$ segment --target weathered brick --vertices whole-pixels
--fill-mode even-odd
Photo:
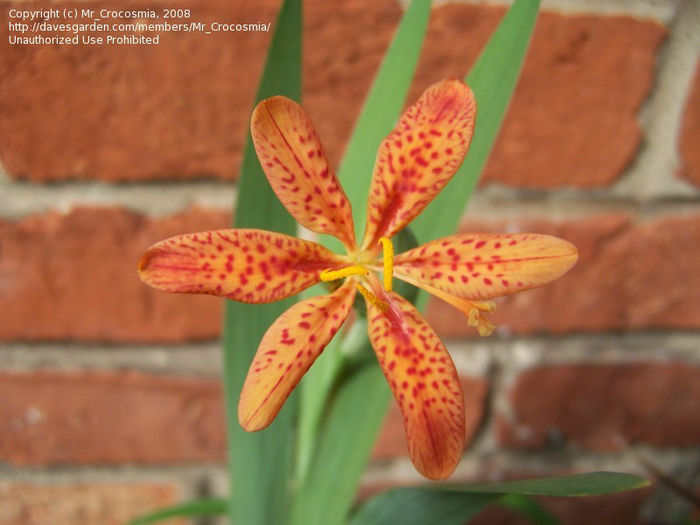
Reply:
[[[174,503],[179,499],[179,490],[175,486],[150,482],[128,483],[63,483],[54,485],[6,481],[0,484],[0,525],[67,525],[86,524],[123,525],[136,517]],[[182,520],[175,519],[166,522],[170,525],[182,525]]]
[[[680,174],[696,185],[700,185],[700,149],[697,144],[700,144],[700,63],[696,68],[695,74],[685,106],[683,121],[681,131],[680,144],[681,166]]]
[[[697,329],[700,325],[700,268],[696,263],[700,255],[700,215],[672,215],[636,224],[629,215],[600,215],[558,223],[534,220],[520,220],[497,224],[473,223],[465,225],[464,231],[502,231],[506,228],[557,235],[574,243],[579,249],[579,260],[572,270],[557,281],[534,290],[496,300],[498,307],[492,318],[501,332],[527,334],[542,332],[560,333],[661,328],[672,329]],[[455,338],[474,335],[474,330],[468,327],[462,314],[442,301],[433,300],[428,309],[428,319],[441,336]],[[672,256],[682,249],[683,257]]]
[[[98,371],[68,372],[37,371],[22,373],[0,372],[0,457],[2,461],[18,465],[88,464],[95,463],[109,464],[130,463],[156,464],[201,461],[219,461],[225,458],[224,418],[220,386],[215,379],[169,377],[129,372],[102,372]]]
[[[5,38],[0,44],[2,84],[0,88],[0,156],[12,177],[40,181],[80,178],[123,181],[151,179],[234,178],[237,168],[256,86],[266,54],[269,33],[221,33],[206,35],[198,33],[162,33],[159,46],[10,46]],[[310,2],[305,7],[307,66],[304,73],[311,92],[317,90],[320,103],[310,109],[314,117],[331,105],[332,112],[320,115],[336,156],[342,143],[332,140],[339,131],[344,138],[401,13],[394,0],[353,0],[340,3]],[[194,22],[274,21],[280,0],[226,2],[203,0],[179,1],[178,8],[191,8]],[[155,6],[146,2],[92,2],[90,8],[130,9]],[[7,9],[22,3],[7,2],[0,11],[0,24],[7,28]],[[338,119],[338,108],[344,108],[345,115]],[[61,5],[85,7],[83,3]]]
[[[0,221],[0,319],[0,340],[169,341],[215,338],[219,335],[221,318],[221,299],[207,296],[189,296],[164,294],[141,284],[136,271],[137,262],[144,250],[153,243],[175,234],[227,227],[230,223],[230,217],[224,213],[194,209],[172,217],[157,220],[120,209],[80,208],[66,214],[52,213],[28,217],[18,222]]]
[[[200,461],[222,461],[225,456],[224,417],[220,386],[215,379],[173,377],[130,372],[84,371],[75,372],[38,371],[34,372],[0,372],[0,456],[0,460],[17,465],[120,464],[126,463],[161,464]],[[488,383],[484,378],[462,377],[466,406],[466,443],[470,442],[479,427],[484,415]],[[374,451],[374,457],[395,457],[407,455],[403,424],[398,409],[392,404]]]
[[[268,37],[262,33],[208,35],[166,34],[158,47],[23,47],[0,43],[2,84],[0,88],[0,157],[13,177],[41,181],[86,178],[122,180],[201,178],[232,178],[237,171],[243,136]],[[486,174],[486,180],[527,187],[599,186],[611,183],[628,164],[641,139],[635,115],[650,86],[655,53],[666,32],[658,23],[617,16],[561,15],[543,11],[509,117]],[[337,162],[367,90],[400,16],[400,6],[393,0],[352,0],[340,3],[309,2],[305,10],[305,103],[333,160]],[[428,84],[447,76],[462,76],[477,56],[504,11],[499,6],[443,5],[434,10],[411,101]],[[273,0],[251,4],[189,0],[178,6],[191,8],[199,21],[272,20],[279,1]],[[7,24],[6,9],[2,9],[0,23]]]
[[[373,450],[373,458],[388,458],[408,455],[404,426],[400,411],[393,399],[387,414],[380,434]],[[461,376],[461,382],[465,403],[466,428],[465,439],[466,447],[470,444],[480,426],[485,413],[485,403],[488,390],[488,381],[484,378]]]
[[[667,32],[659,23],[622,16],[567,15],[543,11],[539,17],[521,77],[504,126],[491,158],[483,180],[522,187],[544,188],[571,186],[588,188],[609,185],[619,176],[633,158],[642,136],[635,116],[652,85],[655,55]],[[452,4],[435,9],[430,24],[413,94],[439,78],[461,76],[475,60],[504,11],[498,7]]]
[[[592,364],[553,365],[527,370],[518,376],[509,394],[513,416],[501,414],[498,426],[498,436],[501,443],[509,447],[536,449],[564,441],[595,450],[610,451],[618,450],[626,442],[632,443],[641,442],[656,446],[698,446],[700,442],[700,421],[697,417],[697,408],[700,404],[700,368],[684,363],[642,363],[613,365]]]
[[[78,178],[117,180],[206,177],[232,177],[238,161],[248,113],[269,34],[255,33],[173,33],[161,35],[161,44],[157,46],[11,46],[5,38],[0,45],[3,60],[0,110],[5,116],[0,124],[0,154],[8,171],[13,177],[42,181]],[[253,4],[238,1],[233,9],[220,2],[183,2],[177,6],[193,9],[195,20],[207,23],[214,21],[271,20],[278,2],[270,0]],[[89,8],[133,9],[135,4],[94,2]],[[9,2],[2,11],[0,22],[7,27],[7,10],[17,5]],[[67,6],[86,7],[82,4],[63,3]],[[141,7],[152,8],[153,4],[141,3]]]

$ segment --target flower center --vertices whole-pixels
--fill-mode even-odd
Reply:
[[[383,272],[383,285],[385,291],[390,292],[393,290],[393,266],[394,250],[392,242],[389,238],[383,237],[378,241],[382,246]],[[329,282],[345,278],[350,276],[369,275],[369,270],[362,264],[358,264],[336,270],[328,269],[321,272],[319,278],[324,282]],[[380,299],[368,288],[359,283],[355,283],[358,291],[373,305],[383,312],[388,309],[388,304]]]

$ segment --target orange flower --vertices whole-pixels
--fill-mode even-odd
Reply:
[[[147,284],[168,292],[207,293],[249,303],[272,302],[295,294],[320,281],[344,280],[343,284],[330,294],[300,301],[281,315],[265,333],[251,366],[240,397],[239,420],[244,429],[255,432],[270,424],[294,387],[349,316],[357,290],[366,298],[370,341],[403,415],[411,459],[421,474],[432,479],[448,478],[460,460],[464,443],[464,404],[457,371],[442,342],[412,304],[392,291],[393,276],[432,293],[463,311],[482,336],[491,333],[493,326],[485,315],[496,307],[487,299],[536,287],[562,276],[577,260],[577,248],[562,239],[538,234],[459,234],[432,241],[394,257],[390,238],[407,226],[443,188],[461,165],[471,140],[475,117],[475,102],[471,90],[459,80],[447,80],[431,86],[403,115],[395,128],[380,146],[371,183],[366,227],[362,243],[357,245],[350,204],[329,163],[313,125],[301,106],[281,95],[262,101],[253,112],[251,127],[256,151],[271,186],[282,203],[301,225],[315,232],[334,235],[344,244],[347,254],[337,255],[316,243],[273,232],[251,229],[231,229],[177,236],[154,244],[139,261],[140,278]]]

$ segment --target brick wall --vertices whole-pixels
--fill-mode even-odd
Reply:
[[[140,253],[153,242],[178,233],[224,227],[229,221],[246,122],[267,44],[267,34],[164,35],[158,47],[10,47],[5,36],[9,9],[24,2],[2,1],[0,21],[0,309],[0,523],[123,523],[128,517],[182,498],[225,493],[225,446],[218,344],[222,302],[212,297],[167,296],[142,286],[134,271]],[[436,301],[429,306],[429,320],[447,342],[464,377],[469,444],[455,480],[480,480],[602,469],[642,472],[634,454],[639,451],[673,473],[698,463],[700,452],[700,264],[700,65],[700,5],[693,0],[545,0],[517,93],[482,183],[466,213],[464,229],[550,232],[575,242],[581,252],[578,265],[556,284],[501,301],[494,318],[499,330],[490,339],[476,339],[457,312]],[[371,79],[404,7],[394,0],[308,1],[305,16],[304,102],[336,163]],[[504,11],[503,3],[463,2],[435,6],[411,98],[436,79],[464,75]],[[420,480],[408,461],[398,412],[391,408],[362,491]],[[553,512],[573,524],[594,514],[600,523],[636,523],[641,512],[657,512],[653,490],[586,503],[545,501]],[[279,2],[183,1],[202,21],[273,20]],[[515,523],[507,514],[494,512],[488,523]]]

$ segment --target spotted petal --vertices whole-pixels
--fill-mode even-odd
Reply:
[[[211,294],[249,303],[264,303],[279,300],[299,292],[318,282],[320,271],[344,264],[339,257],[318,244],[277,233],[254,229],[229,229],[176,236],[157,243],[148,249],[139,262],[139,274],[142,281],[153,287],[167,292]]]
[[[459,234],[432,241],[396,256],[394,260],[395,276],[432,292],[431,287],[459,298],[472,300],[487,299],[533,288],[555,280],[571,268],[577,259],[577,250],[572,244],[556,237],[538,234],[523,233],[519,234]]]
[[[350,203],[329,163],[313,124],[301,106],[286,97],[277,96],[259,102],[253,113],[251,123],[252,138],[262,167],[274,191],[282,203],[298,222],[312,231],[334,235],[340,239],[349,250],[356,249],[356,243]]]
[[[348,279],[345,284],[333,293],[329,295],[315,297],[297,303],[280,316],[267,331],[261,342],[250,368],[240,397],[238,414],[241,426],[248,431],[256,431],[266,427],[273,421],[286,399],[305,373],[338,330],[349,314],[355,294],[354,283]]]
[[[461,387],[455,367],[445,347],[417,310],[405,299],[391,292],[381,297],[389,303],[389,311],[383,312],[368,302],[369,333],[371,342],[383,371],[402,412],[410,456],[419,472],[430,479],[444,479],[452,473],[460,459],[463,449],[465,432],[464,405]]]
[[[397,233],[419,214],[446,185],[462,163],[472,138],[476,109],[474,97],[469,87],[459,80],[448,80],[436,84],[427,89],[414,105],[403,114],[396,127],[382,143],[379,149],[370,188],[367,224],[362,245],[363,249],[375,246],[380,237],[390,237]]]

